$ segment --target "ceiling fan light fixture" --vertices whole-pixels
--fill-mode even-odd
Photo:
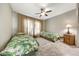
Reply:
[[[41,13],[42,16],[46,15],[45,14],[45,12]]]
[[[41,15],[38,17],[44,16],[48,16],[48,12],[49,13],[53,11],[51,9],[46,7],[42,7],[40,10],[42,11],[39,13],[35,13],[37,14]]]

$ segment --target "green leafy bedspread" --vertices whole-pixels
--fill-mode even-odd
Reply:
[[[0,53],[1,56],[19,56],[28,55],[28,54],[33,52],[37,50],[38,50],[38,46],[39,46],[38,42],[32,37],[27,35],[17,35],[13,37],[7,45],[6,48],[2,51]]]
[[[52,32],[47,32],[43,31],[43,33],[42,31],[40,35],[43,37],[48,38],[46,39],[50,40],[54,42],[57,41],[60,36],[58,33]]]

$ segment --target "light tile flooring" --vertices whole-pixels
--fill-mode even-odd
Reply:
[[[79,48],[74,47],[76,48],[74,48],[68,45],[63,43],[64,42],[58,41],[57,41],[54,43],[47,40],[43,38],[39,38],[41,37],[37,38],[37,42],[38,41],[40,46],[39,47],[38,51],[36,53],[37,56],[79,56]]]

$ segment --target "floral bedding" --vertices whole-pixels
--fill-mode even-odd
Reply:
[[[10,41],[7,45],[5,49],[2,51],[0,53],[1,56],[22,56],[30,54],[37,50],[38,50],[38,46],[39,46],[38,42],[32,37],[27,35],[15,35]]]
[[[42,31],[40,35],[46,38],[48,38],[48,40],[50,40],[54,42],[57,41],[60,36],[58,33],[51,32],[47,32],[43,31],[43,33]]]

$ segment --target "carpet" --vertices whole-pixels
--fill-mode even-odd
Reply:
[[[79,56],[79,48],[75,48],[77,47],[73,48],[70,46],[60,41],[59,40],[54,43],[43,38],[39,37],[40,38],[36,38],[39,43],[39,48],[37,52],[36,51],[36,56]]]

